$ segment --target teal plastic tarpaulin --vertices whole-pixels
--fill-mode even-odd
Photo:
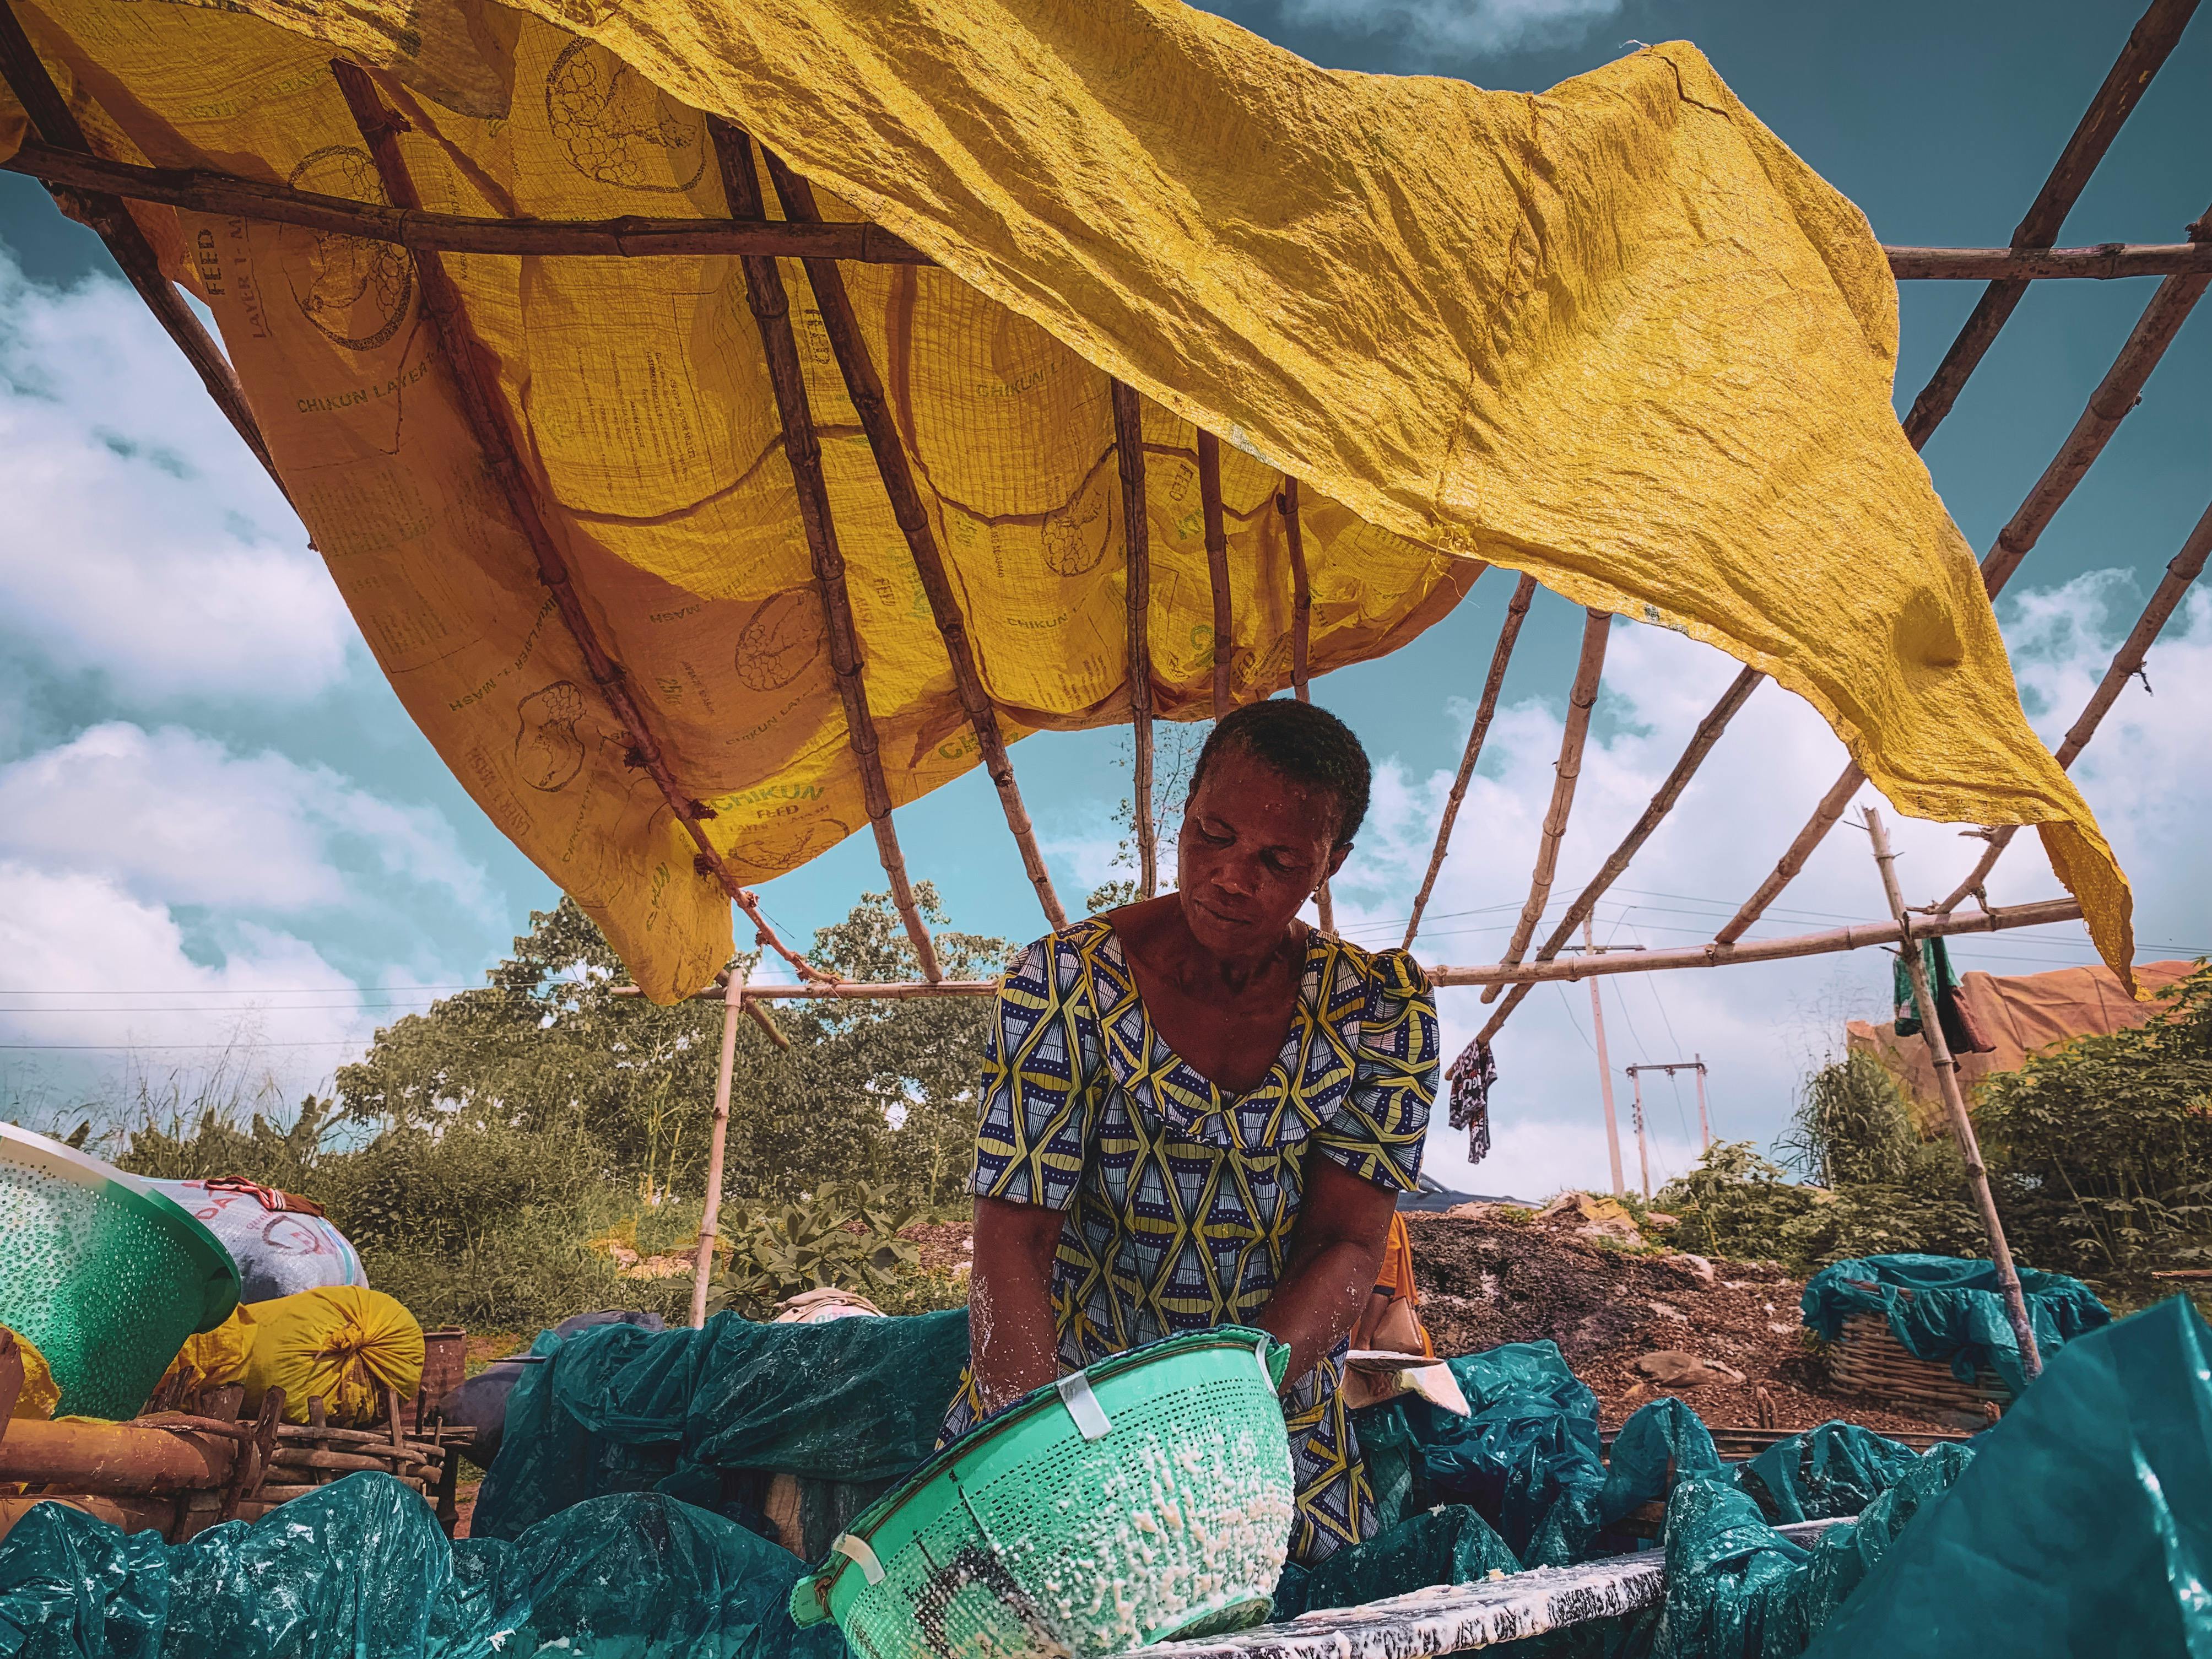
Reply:
[[[605,1493],[653,1490],[720,1510],[725,1471],[773,1471],[848,1483],[901,1477],[927,1457],[968,1357],[967,1313],[958,1310],[911,1317],[845,1319],[817,1325],[753,1324],[732,1313],[715,1316],[703,1328],[649,1332],[628,1324],[596,1327],[564,1339],[542,1334],[532,1350],[547,1362],[527,1367],[509,1397],[501,1449],[480,1492],[473,1529],[479,1536],[510,1538],[575,1503]]]
[[[1417,1503],[1466,1503],[1481,1513],[1524,1564],[1559,1565],[1583,1558],[1598,1530],[1598,1498],[1606,1483],[1595,1395],[1572,1374],[1555,1343],[1547,1340],[1505,1345],[1448,1362],[1472,1410],[1464,1419],[1423,1401],[1402,1402],[1416,1440]]]
[[[1899,1254],[1838,1261],[1812,1276],[1800,1300],[1804,1325],[1826,1340],[1837,1340],[1848,1316],[1861,1310],[1883,1315],[1899,1343],[1918,1358],[1950,1366],[1960,1382],[1972,1382],[1978,1366],[1993,1368],[2016,1398],[2027,1390],[2017,1341],[2001,1297],[1993,1261],[1918,1254]],[[2040,1356],[2046,1365],[2068,1340],[2111,1322],[2111,1313],[2084,1283],[2066,1275],[2021,1267],[2019,1273]]]
[[[653,1493],[605,1498],[575,1506],[513,1541],[465,1540],[449,1546],[421,1496],[386,1475],[360,1473],[288,1504],[256,1522],[228,1522],[173,1547],[150,1531],[125,1535],[106,1522],[60,1504],[35,1506],[0,1542],[0,1659],[511,1659],[536,1653],[579,1659],[842,1659],[845,1647],[832,1626],[802,1633],[790,1621],[787,1601],[803,1565],[781,1548],[713,1514]]]

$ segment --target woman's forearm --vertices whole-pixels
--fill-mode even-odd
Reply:
[[[1352,1331],[1371,1291],[1381,1254],[1361,1241],[1345,1239],[1331,1242],[1294,1262],[1253,1323],[1290,1346],[1291,1352],[1286,1377],[1292,1382],[1305,1376]]]
[[[984,1411],[992,1413],[1058,1376],[1057,1341],[1050,1300],[1050,1272],[1063,1221],[1060,1212],[981,1197],[975,1202],[975,1256],[969,1310],[972,1371]]]

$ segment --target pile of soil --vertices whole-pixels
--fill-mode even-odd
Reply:
[[[1632,1252],[1583,1232],[1583,1218],[1571,1208],[1537,1218],[1497,1206],[1468,1205],[1449,1212],[1407,1215],[1425,1320],[1440,1353],[1457,1356],[1508,1342],[1551,1339],[1600,1401],[1601,1424],[1612,1428],[1660,1393],[1674,1393],[1713,1426],[1804,1429],[1838,1417],[1879,1431],[1957,1430],[1958,1424],[1826,1391],[1823,1371],[1802,1329],[1798,1305],[1803,1285],[1778,1266]],[[1662,1388],[1631,1368],[1640,1357],[1659,1351],[1679,1351],[1742,1374],[1742,1383],[1719,1377],[1689,1387]]]
[[[916,1245],[921,1267],[927,1271],[964,1276],[973,1265],[973,1225],[967,1221],[937,1223],[917,1223],[901,1231],[899,1237]]]

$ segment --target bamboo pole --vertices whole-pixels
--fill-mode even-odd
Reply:
[[[935,262],[879,225],[864,222],[838,222],[816,226],[773,222],[748,226],[719,219],[624,216],[603,220],[560,221],[465,216],[357,201],[204,170],[149,167],[73,152],[58,143],[33,141],[0,167],[73,190],[102,191],[129,199],[400,246],[417,253],[461,252],[507,256],[680,257],[757,254],[775,257],[819,257],[866,264],[930,265]]]
[[[482,216],[398,209],[204,169],[153,167],[82,153],[60,142],[31,139],[0,167],[64,189],[379,241],[418,252],[484,253],[515,257],[680,257],[759,255],[883,264],[933,265],[934,260],[880,225],[869,222],[770,222],[748,226],[696,218],[625,216],[601,221]],[[2101,280],[2212,270],[2212,247],[2185,242],[2165,244],[2108,243],[2071,248],[1884,246],[1883,251],[1895,281],[1985,281],[2020,285],[2033,281]]]
[[[808,258],[803,262],[827,337],[877,463],[896,521],[904,536],[949,659],[957,690],[1030,880],[1053,929],[1067,925],[1021,795],[994,704],[983,684],[970,635],[878,372],[866,348],[841,272],[832,258]],[[787,222],[822,223],[811,185],[765,149],[763,155]]]
[[[2212,276],[2170,276],[2160,283],[2064,442],[1980,562],[1985,589],[1994,600],[2140,398],[2142,386],[2208,286],[2212,286]],[[1715,939],[1724,944],[1740,939],[1790,882],[1838,819],[1865,777],[1855,763],[1848,763],[1782,860]],[[2192,237],[2211,234],[2212,211],[2191,228]]]
[[[1699,725],[1685,750],[1630,830],[1577,896],[1535,956],[1538,961],[1552,959],[1564,947],[1575,927],[1584,924],[1596,904],[1671,811],[1735,714],[1766,677],[1755,669],[1744,668]],[[1525,986],[1509,994],[1480,1032],[1481,1040],[1490,1041],[1528,993]]]
[[[1221,490],[1218,439],[1201,428],[1196,434],[1196,453],[1212,614],[1212,714],[1217,721],[1225,717],[1233,707],[1230,668],[1232,652],[1233,623],[1224,510]]]
[[[1500,696],[1503,682],[1521,629],[1538,585],[1534,576],[1522,574],[1508,605],[1457,774],[1440,818],[1437,836],[1424,879],[1415,898],[1401,947],[1410,950],[1444,862],[1455,819],[1468,788]]]
[[[714,1263],[714,1244],[719,1235],[719,1212],[722,1194],[726,1138],[738,1022],[745,1003],[747,972],[743,962],[731,969],[720,994],[724,1007],[719,1065],[715,1086],[702,1216],[697,1240],[689,1323],[693,1328],[703,1328]]]
[[[2010,240],[2014,249],[2045,249],[2054,243],[2065,219],[2114,139],[2178,41],[2197,6],[2197,0],[2151,0]],[[1952,408],[1960,391],[2027,291],[2025,282],[1997,280],[1984,293],[1934,374],[1913,403],[1903,423],[1909,441],[1919,450]]]
[[[70,189],[83,221],[98,234],[123,273],[197,373],[211,399],[289,501],[289,495],[230,362],[161,267],[154,248],[121,199],[98,186],[50,185],[50,190]],[[61,159],[89,158],[89,142],[7,0],[0,0],[0,75],[26,112],[37,138],[22,148]]]
[[[893,901],[927,981],[943,977],[933,941],[915,900],[893,821],[893,807],[866,690],[857,628],[822,463],[822,455],[781,270],[772,258],[750,254],[742,258],[749,309],[754,314],[783,429],[784,445],[825,620],[832,669],[846,717],[848,742],[860,772],[866,807]],[[732,216],[741,222],[762,222],[766,214],[749,137],[710,117],[708,123]]]
[[[1310,703],[1310,658],[1311,597],[1309,574],[1305,561],[1297,480],[1285,474],[1276,501],[1283,518],[1292,582],[1291,673],[1293,694],[1297,702]],[[1316,898],[1320,931],[1328,935],[1336,934],[1329,884],[1325,878],[1316,890]]]
[[[1895,943],[1898,934],[1894,922],[1881,921],[1726,947],[1714,944],[1659,951],[1615,949],[1548,961],[1464,967],[1438,964],[1425,969],[1432,984],[1441,987],[1512,985],[1528,982],[1577,982],[1594,976],[1721,967],[1839,952]],[[750,986],[746,1002],[773,1000],[898,1000],[937,996],[995,996],[1000,986],[997,980],[889,982],[834,981]],[[1911,925],[1915,939],[1997,932],[2081,920],[2079,902],[2067,897],[1996,909],[1914,918]],[[725,992],[718,985],[693,994],[692,1000],[720,1000]],[[635,986],[616,986],[613,995],[641,996]]]
[[[1912,988],[1915,1006],[1947,1112],[1990,1249],[2007,1312],[2017,1341],[2025,1374],[2031,1381],[2041,1371],[2041,1363],[2031,1321],[1957,1074],[1956,1062],[1948,1048],[1930,988],[1925,961],[1894,867],[1894,856],[1880,812],[1869,807],[1864,820],[1890,908],[1900,933],[1899,945]]]
[[[2086,748],[2130,679],[2142,671],[2148,650],[2212,556],[2212,507],[2209,507],[2192,530],[2083,709],[2053,755],[2061,768],[2069,769]],[[1988,830],[1989,843],[1970,873],[1936,908],[1938,914],[1948,913],[1969,896],[1979,896],[1987,877],[2021,826],[2006,824]]]
[[[1571,688],[1553,789],[1543,826],[1528,896],[1515,927],[1503,961],[1509,965],[1518,963],[1548,902],[1559,851],[1571,815],[1592,710],[1597,696],[1612,619],[1607,611],[1586,611],[1585,628],[1577,672]],[[1484,1002],[1493,1000],[1498,993],[1494,988],[1485,992]]]
[[[625,671],[603,647],[538,507],[503,400],[496,390],[496,366],[466,323],[459,293],[437,253],[416,257],[423,306],[455,389],[462,413],[498,491],[531,548],[538,573],[603,699],[630,740],[629,763],[647,773],[695,844],[696,872],[714,878],[753,924],[758,939],[809,980],[827,977],[782,943],[702,826],[713,813],[680,786],[628,684]],[[397,145],[399,120],[386,111],[367,70],[339,58],[331,66],[390,200],[405,209],[419,206],[419,197]]]
[[[1148,900],[1156,895],[1158,881],[1157,835],[1152,811],[1154,775],[1152,688],[1149,636],[1150,570],[1141,400],[1133,388],[1117,380],[1110,382],[1122,501],[1127,624],[1127,673],[1133,738],[1133,823],[1139,861],[1139,897]]]

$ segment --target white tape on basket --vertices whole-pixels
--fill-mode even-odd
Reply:
[[[1269,1354],[1272,1339],[1262,1335],[1256,1343],[1254,1350],[1264,1382],[1272,1392],[1276,1387],[1274,1374],[1269,1361]]]
[[[1097,1441],[1110,1433],[1112,1425],[1094,1393],[1086,1376],[1079,1371],[1058,1380],[1058,1391],[1085,1441]]]
[[[847,1557],[859,1566],[867,1584],[872,1586],[881,1583],[885,1576],[884,1571],[872,1547],[866,1540],[848,1534],[841,1534],[832,1541],[832,1550]]]

